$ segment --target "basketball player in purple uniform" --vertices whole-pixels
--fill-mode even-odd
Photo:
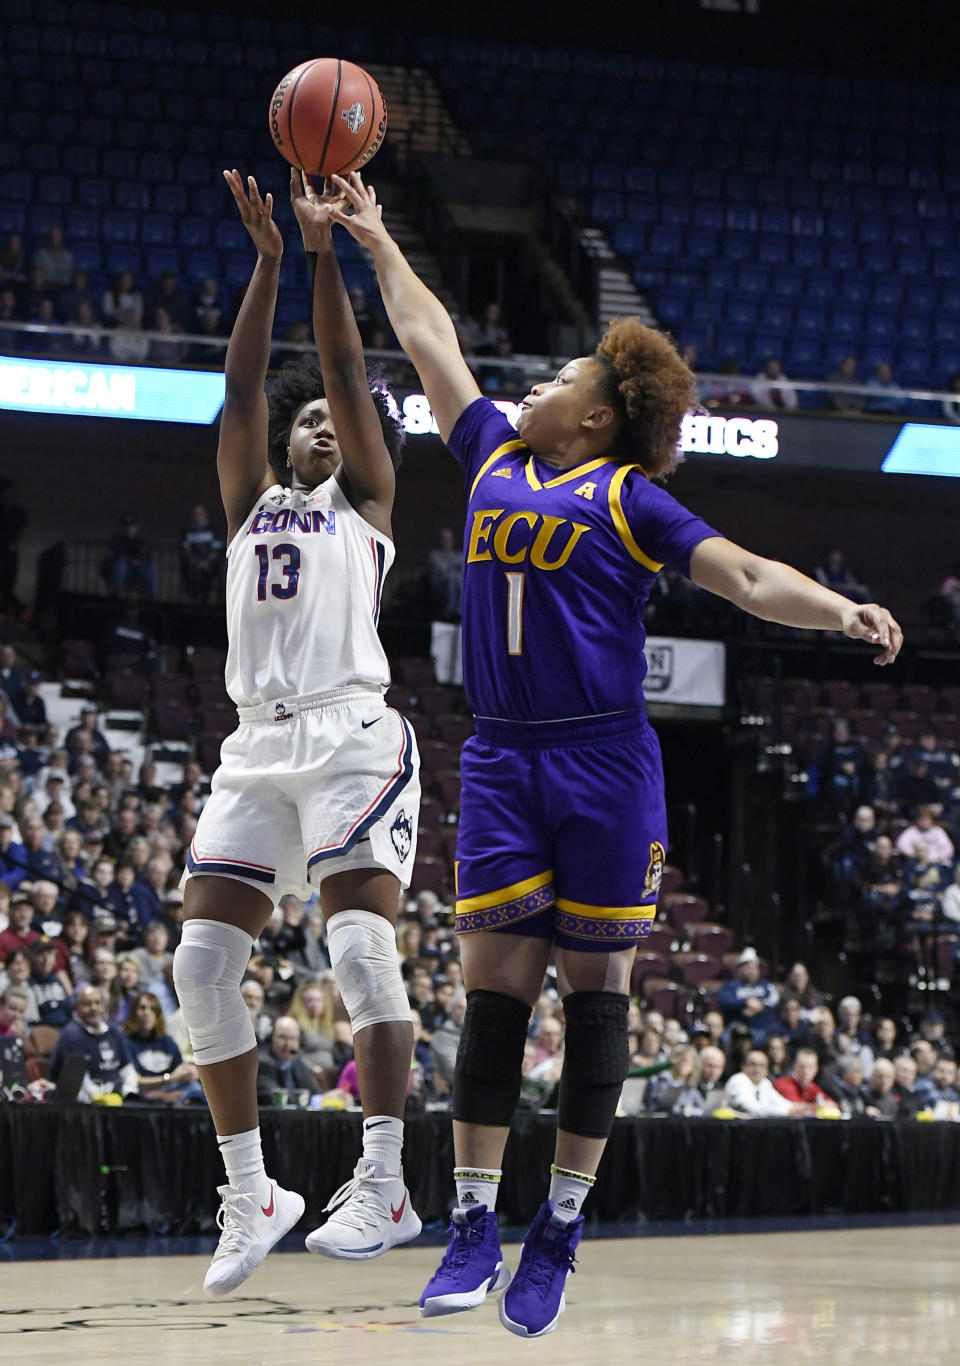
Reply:
[[[788,567],[734,546],[651,481],[675,464],[681,419],[695,397],[694,378],[667,339],[631,318],[613,324],[592,355],[571,360],[550,383],[536,384],[521,404],[516,430],[478,390],[445,309],[416,276],[383,226],[374,193],[357,175],[335,181],[346,201],[330,211],[372,253],[390,323],[420,376],[444,441],[463,467],[467,491],[463,594],[464,677],[477,731],[463,748],[456,907],[468,1003],[457,1062],[453,1101],[457,1196],[447,1253],[419,1301],[424,1316],[472,1308],[511,1279],[501,1257],[494,1209],[504,1147],[518,1096],[528,1021],[553,947],[566,1021],[557,1142],[549,1192],[525,1240],[517,1273],[500,1301],[500,1322],[516,1334],[531,1338],[552,1331],[564,1306],[563,1289],[582,1231],[581,1205],[592,1187],[628,1067],[627,1016],[630,973],[635,951],[654,918],[667,837],[660,751],[643,709],[643,609],[656,575],[665,564],[761,618],[796,627],[841,631],[879,646],[878,665],[893,662],[902,642],[901,630],[885,608],[854,604]]]

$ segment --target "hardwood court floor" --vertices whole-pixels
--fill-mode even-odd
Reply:
[[[439,1259],[436,1247],[397,1250],[380,1260],[357,1264],[318,1259],[305,1253],[275,1253],[232,1299],[210,1303],[200,1293],[206,1257],[129,1257],[92,1261],[25,1262],[0,1265],[0,1361],[56,1366],[88,1362],[178,1366],[236,1363],[245,1366],[293,1366],[304,1362],[385,1363],[408,1362],[499,1366],[520,1361],[586,1364],[775,1363],[780,1366],[813,1360],[826,1366],[955,1362],[960,1339],[960,1230],[948,1226],[845,1231],[600,1240],[583,1243],[578,1273],[568,1280],[568,1307],[556,1331],[540,1341],[524,1341],[502,1330],[492,1302],[471,1313],[421,1321],[414,1300]],[[505,1248],[508,1264],[515,1265],[518,1247]]]

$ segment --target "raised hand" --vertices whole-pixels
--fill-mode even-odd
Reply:
[[[388,237],[382,222],[382,206],[377,203],[375,191],[372,186],[364,186],[360,172],[354,171],[346,178],[335,175],[330,179],[340,196],[339,202],[331,203],[329,211],[332,218],[346,228],[356,240],[368,246],[379,237]]]
[[[279,259],[283,253],[283,240],[279,229],[272,217],[273,197],[269,191],[265,197],[261,196],[254,177],[248,175],[246,189],[238,170],[224,170],[223,174],[236,202],[242,221],[261,257]]]
[[[849,637],[880,645],[882,651],[872,661],[879,666],[890,664],[896,659],[903,642],[903,634],[899,625],[888,611],[876,604],[851,605],[844,619],[844,633]]]
[[[333,187],[330,181],[325,181],[323,192],[318,193],[307,174],[296,168],[291,168],[290,183],[290,194],[291,204],[300,227],[305,250],[316,251],[329,243],[333,220],[332,211],[334,206],[346,204],[343,195]]]

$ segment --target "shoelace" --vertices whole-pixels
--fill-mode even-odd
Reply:
[[[358,1228],[377,1227],[388,1217],[382,1191],[376,1188],[389,1184],[393,1178],[372,1176],[372,1168],[359,1164],[352,1177],[337,1190],[325,1206],[325,1212],[333,1212],[350,1201],[349,1209],[343,1209],[338,1217],[346,1223]]]
[[[538,1239],[537,1257],[522,1264],[515,1279],[515,1287],[518,1282],[544,1293],[550,1288],[557,1270],[561,1270],[565,1273],[576,1271],[575,1254],[563,1229],[555,1231],[557,1236],[552,1238],[545,1233]]]
[[[442,1270],[452,1271],[462,1269],[468,1259],[474,1245],[479,1245],[483,1238],[483,1223],[472,1224],[451,1220],[449,1231],[452,1235],[452,1239],[444,1255],[438,1272]]]
[[[252,1195],[240,1192],[235,1192],[223,1198],[216,1217],[217,1227],[221,1229],[222,1235],[214,1254],[213,1261],[227,1255],[234,1255],[245,1251],[248,1240],[256,1235],[253,1221],[255,1201]]]

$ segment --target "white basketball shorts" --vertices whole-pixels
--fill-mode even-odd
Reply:
[[[215,875],[236,878],[264,892],[276,904],[287,893],[304,898],[330,874],[356,868],[381,868],[395,874],[404,888],[408,886],[415,855],[420,794],[418,750],[411,726],[399,713],[387,707],[378,689],[348,687],[310,697],[286,699],[257,708],[239,709],[240,725],[222,744],[221,762],[212,779],[212,792],[201,814],[181,886],[190,876]]]

